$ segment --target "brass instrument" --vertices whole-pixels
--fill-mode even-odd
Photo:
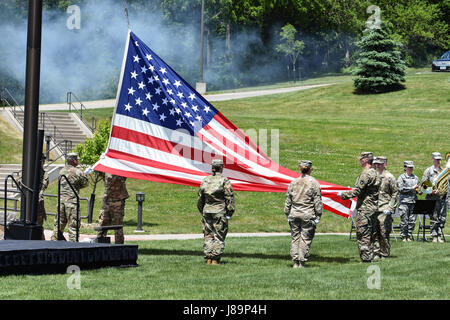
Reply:
[[[426,194],[431,194],[433,190],[438,190],[441,196],[447,193],[448,191],[448,182],[450,174],[450,152],[449,152],[445,154],[445,159],[447,162],[443,170],[431,182],[427,180],[428,181],[424,181],[421,185],[421,191]]]

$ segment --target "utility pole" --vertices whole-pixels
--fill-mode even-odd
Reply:
[[[204,50],[204,1],[206,0],[202,0],[201,9],[201,20],[200,49],[200,73],[199,82],[196,83],[196,90],[201,94],[202,94],[206,93],[206,84],[203,80],[203,72],[204,56],[203,58]]]

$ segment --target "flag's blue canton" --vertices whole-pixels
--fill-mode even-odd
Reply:
[[[172,129],[184,129],[193,134],[206,125],[218,111],[208,102],[139,39],[136,35],[131,32],[119,99],[116,113],[146,121]]]

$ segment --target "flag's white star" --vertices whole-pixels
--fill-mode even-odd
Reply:
[[[160,106],[156,103],[151,106],[153,106],[153,110],[156,110],[157,111]]]
[[[156,75],[154,76],[154,80],[159,81],[159,77],[160,76]]]
[[[168,89],[167,92],[168,94],[173,95],[173,90],[172,89]]]
[[[161,67],[159,71],[164,75],[166,73],[167,73],[166,69]]]
[[[192,121],[190,121],[191,126],[194,126],[196,124]]]
[[[128,111],[130,111],[132,107],[128,102],[125,106],[125,110]]]
[[[147,54],[146,57],[149,61],[153,59],[151,55],[149,54]]]
[[[185,114],[188,118],[193,116],[188,112],[185,113]]]
[[[146,115],[150,112],[149,111],[146,107],[143,111],[143,115],[146,116],[148,116]]]
[[[195,99],[195,94],[191,93],[189,96],[190,99],[193,100]]]
[[[187,103],[185,102],[181,103],[181,104],[185,109],[187,107]]]
[[[182,121],[183,120],[180,119],[176,120],[176,124],[177,126],[181,126],[182,125]]]
[[[179,108],[175,108],[175,112],[176,111],[178,115],[179,113],[180,115],[181,111]]]
[[[139,89],[143,89],[145,87],[145,83],[144,85],[143,81],[142,81],[139,83],[138,84]]]
[[[129,88],[128,89],[128,94],[129,94],[133,95],[135,91],[133,88],[133,87]]]
[[[170,84],[169,83],[169,80],[168,79],[164,79],[162,82],[166,85]]]
[[[150,93],[147,93],[146,95],[146,99],[151,100],[152,96]]]
[[[178,92],[177,95],[180,99],[184,97],[182,92]]]
[[[165,97],[162,101],[163,104],[166,105],[168,104],[168,99],[166,98]]]
[[[192,111],[193,109],[196,113],[198,110],[198,106],[194,105],[192,107]]]
[[[134,58],[134,62],[138,62],[138,64],[140,59],[142,59],[137,55],[132,57]]]
[[[181,84],[179,80],[178,80],[174,82],[174,85],[178,88],[180,85],[181,87]]]
[[[170,102],[173,106],[174,105],[176,104],[176,101],[173,99],[171,99]]]
[[[207,106],[205,106],[204,110],[207,114],[210,110],[211,109]]]
[[[160,93],[161,95],[161,90],[159,87],[155,89],[155,93],[159,95]]]
[[[199,122],[200,121],[202,120],[201,116],[196,116],[196,118]]]
[[[138,48],[139,46],[138,41],[136,39],[135,44]]]
[[[150,65],[149,68],[152,72],[156,69],[155,68],[153,65]]]
[[[135,101],[136,105],[139,105],[140,106],[142,102],[142,101],[139,96]]]
[[[142,67],[141,68],[141,73],[146,73],[147,69],[148,70],[145,65]]]
[[[137,75],[139,75],[134,71],[132,72],[131,73],[131,78],[137,79]]]
[[[152,83],[155,81],[153,77],[149,77],[151,78],[148,78],[148,83],[154,84]]]
[[[164,113],[160,115],[160,120],[164,122],[167,117],[164,115]]]
[[[170,115],[174,116],[175,112],[175,109],[173,108],[169,110],[170,114]]]

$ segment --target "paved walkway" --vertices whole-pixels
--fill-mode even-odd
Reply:
[[[143,235],[135,234],[137,235],[125,235],[125,241],[141,241],[164,240],[180,240],[199,239],[203,239],[203,234],[165,234]],[[226,238],[241,237],[269,237],[286,236],[290,236],[290,233],[278,233],[229,233]],[[80,241],[87,240],[96,236],[92,234],[88,235],[84,234],[80,234]],[[348,236],[348,233],[316,233],[316,235],[343,235]],[[45,230],[45,236],[48,241],[51,238],[52,230]],[[109,231],[108,235],[111,237],[111,241],[114,242],[114,235],[113,231]],[[69,234],[64,233],[67,240]]]
[[[221,101],[245,98],[267,95],[292,92],[309,89],[319,87],[332,85],[330,84],[320,84],[318,85],[299,86],[297,87],[283,88],[260,90],[238,92],[234,92],[218,94],[207,94],[203,96],[210,102],[217,101]],[[115,99],[106,99],[108,100],[82,101],[84,106],[89,109],[105,108],[109,108],[114,107],[115,103]],[[68,106],[67,103],[59,103],[55,104],[42,104],[38,107],[40,111],[60,110],[67,110]]]

